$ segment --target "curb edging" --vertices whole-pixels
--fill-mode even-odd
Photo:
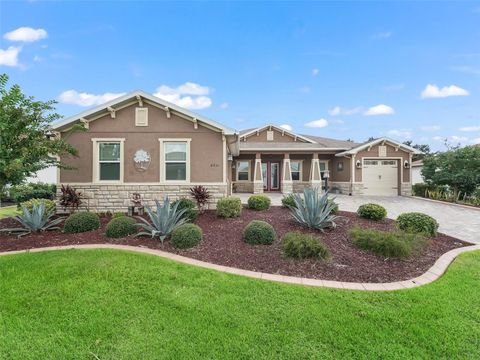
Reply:
[[[475,245],[463,247],[451,250],[444,254],[423,274],[415,278],[402,281],[386,283],[367,283],[345,282],[288,276],[258,272],[220,265],[214,264],[159,250],[125,245],[105,244],[88,244],[84,245],[75,245],[57,246],[5,252],[1,252],[0,256],[11,255],[23,253],[32,253],[48,251],[75,249],[111,249],[142,253],[157,256],[185,264],[251,278],[284,283],[316,287],[343,289],[365,291],[390,291],[399,290],[417,287],[428,284],[438,279],[444,274],[448,267],[459,254],[471,251],[480,250],[480,245]]]

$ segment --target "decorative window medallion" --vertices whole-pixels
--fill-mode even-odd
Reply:
[[[151,160],[151,156],[150,155],[146,150],[140,149],[135,152],[134,157],[134,162],[135,168],[136,170],[141,172],[145,171],[149,168]]]

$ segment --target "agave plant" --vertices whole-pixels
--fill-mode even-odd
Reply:
[[[66,218],[61,217],[56,219],[51,220],[51,219],[55,212],[55,210],[46,211],[45,203],[43,202],[37,204],[33,204],[31,212],[26,206],[22,205],[22,214],[15,216],[14,219],[18,221],[24,228],[9,228],[0,230],[1,232],[18,233],[18,237],[20,237],[35,232],[53,230],[60,230],[59,224]]]
[[[296,206],[288,206],[290,209],[293,216],[297,222],[305,226],[323,231],[326,228],[334,228],[338,225],[336,222],[340,217],[333,214],[336,207],[336,204],[328,199],[328,193],[320,194],[317,188],[305,188],[303,194],[303,200],[301,195],[297,193],[292,195],[295,205]]]
[[[167,236],[177,227],[188,220],[182,216],[188,209],[178,209],[179,201],[171,206],[168,196],[167,196],[162,206],[158,200],[155,200],[156,206],[156,211],[153,211],[149,206],[145,206],[146,211],[150,219],[150,222],[141,217],[137,217],[144,223],[138,223],[136,224],[145,230],[135,236],[142,236],[142,235],[154,237],[158,236],[162,244]]]

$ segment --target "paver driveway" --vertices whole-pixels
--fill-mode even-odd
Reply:
[[[453,205],[434,202],[408,197],[359,196],[335,195],[331,195],[335,197],[340,209],[342,210],[355,212],[360,205],[371,202],[379,204],[383,206],[387,209],[388,217],[394,219],[401,213],[414,211],[425,213],[435,218],[439,223],[439,232],[467,241],[480,244],[480,210],[466,208]],[[282,195],[277,193],[268,194],[272,200],[272,205],[281,205],[281,201]],[[246,202],[250,194],[235,194],[240,195],[242,202]]]

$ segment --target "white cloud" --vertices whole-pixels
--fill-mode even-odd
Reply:
[[[61,93],[58,98],[59,102],[68,104],[72,104],[80,106],[91,106],[98,105],[102,104],[119,97],[126,93],[106,93],[97,95],[88,93],[80,93],[75,90],[68,90]]]
[[[391,37],[392,33],[388,31],[389,32],[381,32],[373,35],[373,38],[376,39],[386,39]]]
[[[6,50],[0,49],[0,65],[10,66],[13,67],[17,67],[21,66],[18,62],[18,56],[20,52],[22,49],[22,47],[9,46]]]
[[[38,29],[34,29],[30,27],[21,27],[5,34],[4,33],[4,38],[11,41],[26,42],[34,42],[42,39],[47,38],[48,34],[47,34],[46,30],[40,28]]]
[[[440,130],[440,126],[436,125],[425,125],[427,126],[422,126],[419,128],[423,131],[432,132]]]
[[[453,69],[452,70],[469,74],[478,75],[480,75],[480,68],[476,68],[471,66],[455,66],[451,68]]]
[[[227,102],[223,102],[225,103],[220,104],[220,108],[222,109],[226,109],[230,106],[229,105]]]
[[[187,82],[175,88],[170,87],[166,85],[161,85],[153,95],[180,106],[189,109],[201,109],[210,107],[212,103],[211,97],[204,96],[210,94],[210,88],[191,82]]]
[[[314,128],[322,128],[328,126],[328,122],[326,119],[322,118],[321,119],[312,121],[307,123],[304,125],[305,127]]]
[[[432,139],[436,141],[442,141],[445,139],[443,137],[439,136],[434,136]]]
[[[331,109],[328,111],[330,115],[334,116],[341,115],[352,115],[358,113],[362,111],[362,107],[348,108],[343,108],[339,106],[335,106],[335,107]]]
[[[292,131],[293,130],[292,126],[287,124],[282,124],[284,125],[280,125],[280,127],[288,131]]]
[[[474,144],[480,144],[480,137],[476,138],[475,138],[471,140],[471,143]]]
[[[453,96],[468,96],[470,92],[466,90],[455,85],[446,86],[440,89],[437,85],[433,84],[428,84],[422,92],[421,95],[422,98],[443,98]]]
[[[312,75],[315,76],[317,76],[319,73],[319,69],[315,68],[312,70]]]
[[[367,110],[364,113],[365,116],[387,115],[394,114],[394,112],[395,112],[393,108],[387,105],[383,104],[381,104],[371,107]]]
[[[392,136],[405,138],[407,139],[411,137],[411,133],[412,134],[410,129],[392,129],[387,132],[387,134]]]
[[[43,60],[43,58],[37,55],[35,55],[33,59],[35,62],[39,62]]]
[[[466,126],[468,127],[463,127],[459,129],[460,131],[465,132],[480,132],[480,126]]]
[[[462,136],[453,135],[448,138],[450,141],[461,142],[468,142],[469,139],[467,137],[463,136]]]

